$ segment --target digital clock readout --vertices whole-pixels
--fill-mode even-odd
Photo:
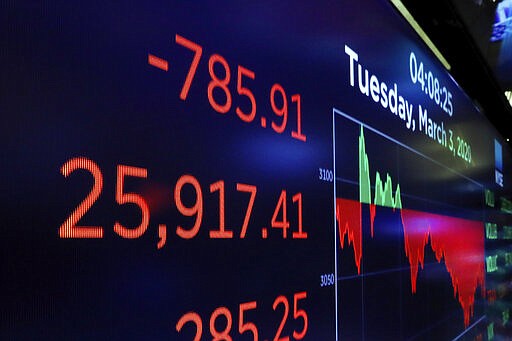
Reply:
[[[411,81],[415,84],[421,85],[421,91],[427,95],[429,99],[433,101],[446,113],[450,116],[452,116],[454,112],[452,101],[453,97],[451,92],[447,88],[447,87],[441,84],[437,76],[430,70],[428,70],[423,62],[418,60],[414,52],[411,51],[409,61],[410,73]]]

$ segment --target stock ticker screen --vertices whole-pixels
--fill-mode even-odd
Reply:
[[[230,340],[493,340],[508,323],[508,308],[491,309],[506,300],[512,253],[506,248],[512,238],[510,188],[510,150],[502,139],[389,1],[217,1],[92,1],[87,3],[18,1],[2,5],[4,49],[2,53],[1,130],[2,146],[0,268],[0,338],[4,340]]]

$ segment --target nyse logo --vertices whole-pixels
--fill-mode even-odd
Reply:
[[[503,170],[503,169],[502,147],[498,140],[495,139],[495,181],[499,186],[504,187]]]
[[[502,187],[504,186],[503,183],[503,175],[500,171],[496,169],[495,172],[495,178],[496,184],[497,184]]]

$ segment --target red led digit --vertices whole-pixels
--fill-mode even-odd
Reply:
[[[284,306],[284,310],[282,319],[273,341],[288,341],[290,340],[289,336],[281,337],[281,334],[283,330],[287,320],[289,313],[289,303],[286,297],[281,295],[281,296],[277,297],[273,304],[273,309],[275,312],[278,306],[278,305],[282,304]]]
[[[125,176],[128,176],[142,178],[147,178],[147,170],[142,168],[122,165],[118,165],[117,170],[116,201],[120,205],[131,203],[136,205],[140,208],[142,216],[140,225],[134,228],[129,228],[125,227],[120,223],[117,220],[114,225],[114,231],[122,237],[132,239],[140,237],[147,229],[149,222],[150,213],[148,205],[140,195],[133,193],[124,193],[124,184]]]
[[[258,330],[255,324],[251,322],[244,322],[244,312],[248,311],[249,310],[253,310],[257,308],[257,302],[255,301],[251,301],[253,302],[249,302],[240,304],[239,309],[239,333],[242,334],[246,332],[252,332],[253,336],[253,341],[258,341]]]
[[[238,106],[236,109],[237,114],[243,121],[248,122],[252,122],[255,116],[256,112],[256,101],[253,93],[249,89],[242,86],[242,77],[245,76],[251,79],[255,80],[255,73],[241,66],[238,66],[237,83],[237,91],[240,95],[245,96],[250,100],[251,106],[251,111],[248,113],[244,113]]]
[[[193,312],[188,312],[180,318],[176,325],[176,329],[179,333],[185,324],[190,322],[195,324],[196,326],[196,333],[194,338],[193,341],[200,341],[202,336],[203,327],[201,318],[197,313]]]
[[[237,183],[237,191],[250,193],[250,197],[247,208],[243,224],[240,235],[240,238],[245,238],[254,203],[257,190],[256,186],[238,183]]]
[[[297,131],[292,131],[291,134],[292,137],[305,142],[306,141],[306,137],[303,133],[302,135],[301,124],[301,96],[298,94],[291,96],[292,102],[297,103]]]
[[[276,83],[272,87],[270,93],[270,100],[272,109],[276,115],[282,117],[282,121],[280,125],[279,125],[274,122],[271,124],[273,129],[278,133],[282,133],[286,129],[288,114],[288,104],[286,94],[282,86]],[[283,103],[281,108],[276,105],[276,92],[279,92]]]
[[[232,341],[232,337],[228,334],[231,332],[232,324],[232,315],[230,311],[225,307],[218,307],[212,314],[210,318],[210,332],[213,338],[213,341]],[[216,330],[215,322],[221,315],[225,317],[226,321],[226,327],[221,331]]]
[[[293,338],[296,340],[300,340],[304,338],[307,332],[308,328],[308,316],[305,310],[299,309],[298,310],[298,306],[299,300],[307,299],[307,293],[305,292],[299,292],[294,295],[294,319],[302,318],[304,322],[304,326],[302,331],[300,333],[295,331],[293,333]]]
[[[61,168],[62,175],[67,178],[71,173],[78,169],[83,169],[91,173],[95,182],[90,192],[80,204],[71,214],[59,228],[59,234],[60,238],[103,238],[103,228],[100,226],[76,226],[77,222],[82,218],[97,200],[101,193],[103,185],[103,177],[101,171],[95,162],[89,159],[82,157],[69,159]]]
[[[225,231],[225,196],[224,181],[221,180],[217,182],[210,185],[210,192],[212,193],[218,190],[219,194],[219,231],[209,231],[210,238],[233,238],[233,231]]]
[[[228,112],[230,110],[232,103],[232,97],[228,85],[230,81],[231,75],[230,69],[228,63],[221,55],[215,54],[210,57],[209,62],[209,72],[212,80],[210,82],[208,86],[208,98],[211,105],[216,111],[223,114]],[[220,104],[215,100],[213,92],[216,87],[220,89],[224,92],[226,99],[225,104]],[[222,80],[218,78],[215,73],[215,64],[219,64],[223,66],[225,72],[225,76]]]
[[[193,226],[188,230],[184,229],[182,226],[178,226],[176,232],[179,237],[186,239],[190,239],[195,237],[199,231],[202,220],[203,212],[203,197],[201,188],[199,183],[197,179],[190,175],[184,175],[179,178],[175,187],[174,196],[174,200],[177,208],[179,212],[185,216],[197,216]],[[194,204],[190,207],[186,207],[183,203],[181,197],[182,190],[185,184],[192,185],[195,191],[196,195],[196,200]]]
[[[191,86],[192,81],[194,77],[202,54],[202,47],[181,36],[176,33],[175,39],[176,43],[184,47],[193,51],[194,55],[193,59],[180,94],[180,98],[184,101],[187,97]]]
[[[302,194],[300,193],[296,193],[292,198],[293,203],[297,202],[298,204],[298,231],[292,233],[292,238],[295,239],[307,239],[308,235],[307,232],[303,232],[302,219]]]
[[[287,238],[287,230],[289,227],[289,222],[287,219],[287,210],[286,205],[287,207],[286,198],[286,192],[287,191],[283,190],[280,196],[277,204],[274,211],[271,222],[271,227],[274,228],[281,228],[283,231],[283,238]],[[280,211],[282,211],[282,220],[280,221],[278,220],[278,216]]]

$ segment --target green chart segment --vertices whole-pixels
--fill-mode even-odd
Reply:
[[[393,186],[391,176],[386,172],[386,181],[383,182],[380,174],[377,170],[375,177],[375,190],[373,203],[371,199],[371,188],[369,164],[368,157],[366,153],[366,148],[363,127],[361,125],[359,140],[359,180],[360,202],[367,204],[387,207],[397,209],[402,209],[402,206],[400,190],[400,186],[398,184],[394,193],[393,192]]]

